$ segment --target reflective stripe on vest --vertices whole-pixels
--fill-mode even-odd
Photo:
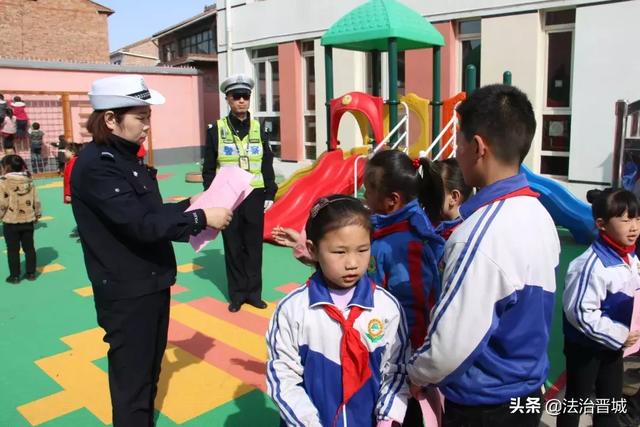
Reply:
[[[240,156],[248,156],[249,160],[249,171],[253,176],[252,180],[250,184],[253,188],[264,188],[264,180],[261,172],[263,155],[263,145],[260,132],[260,123],[256,120],[251,120],[250,125],[249,132],[241,141],[229,127],[226,119],[220,119],[217,121],[218,135],[218,149],[217,168],[225,166],[239,166]]]

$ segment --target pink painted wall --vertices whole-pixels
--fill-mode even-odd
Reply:
[[[433,57],[433,49],[420,49],[405,51],[405,77],[406,93],[413,92],[422,97],[432,99]],[[445,46],[441,47],[441,94],[443,99],[449,98],[455,94],[456,64],[456,41],[453,22],[448,21],[443,23],[434,24],[435,28],[445,37]]]
[[[203,119],[204,109],[202,97],[202,78],[198,75],[139,73],[144,76],[146,82],[149,87],[158,91],[166,97],[165,105],[152,107],[152,133],[154,149],[179,148],[203,145],[205,126]],[[99,78],[122,74],[113,72],[16,68],[0,68],[0,92],[17,94],[21,91],[89,92],[92,81]],[[91,112],[91,108],[81,107],[89,97],[72,96],[72,118],[75,141],[82,141],[79,123],[87,120],[79,116],[81,112]]]
[[[301,64],[301,56],[299,44],[295,42],[279,44],[278,50],[280,97],[280,110],[281,156],[282,160],[295,161],[304,160],[303,127],[303,110]]]
[[[420,49],[405,51],[405,82],[407,94],[413,92],[420,96],[431,100],[433,97],[433,49]],[[456,41],[453,22],[449,21],[448,22],[440,23],[434,25],[439,32],[445,37],[445,46],[441,47],[441,96],[443,100],[455,95],[456,68]],[[420,124],[417,117],[412,112],[411,116],[410,127],[411,142],[421,134]],[[431,135],[432,140],[436,135]]]

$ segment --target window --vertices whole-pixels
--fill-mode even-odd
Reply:
[[[571,92],[573,45],[573,36],[575,17],[575,10],[568,10],[545,12],[544,18],[546,37],[546,69],[544,94],[546,94],[543,109],[542,132],[541,174],[563,179],[568,177],[570,141],[571,107]]]
[[[463,21],[458,23],[458,39],[460,42],[460,76],[461,90],[465,90],[467,86],[466,78],[466,72],[467,66],[471,65],[475,66],[476,72],[476,78],[475,87],[480,87],[481,63],[481,20],[471,20],[469,21]]]
[[[398,96],[401,96],[405,94],[405,51],[401,51],[403,52],[398,52],[398,65],[397,69],[398,73]]]
[[[302,43],[302,59],[303,67],[302,71],[303,85],[304,121],[304,127],[303,131],[304,137],[305,159],[316,160],[316,138],[315,85],[315,70],[314,41],[306,41]]]
[[[177,56],[177,52],[178,48],[176,40],[171,42],[163,45],[161,50],[162,54],[162,61],[165,62],[169,62],[176,58]]]
[[[213,31],[211,30],[207,30],[179,39],[180,51],[180,55],[185,56],[191,53],[200,54],[210,54],[215,53]]]
[[[255,114],[253,115],[264,123],[265,129],[269,132],[271,149],[276,157],[281,157],[280,136],[280,104],[278,51],[277,47],[268,47],[252,50],[252,62],[254,66],[254,72],[256,83],[254,90],[255,97],[254,102]]]

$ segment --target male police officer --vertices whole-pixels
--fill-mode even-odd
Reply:
[[[268,139],[257,120],[251,118],[248,111],[254,80],[250,77],[240,74],[225,79],[219,87],[224,94],[231,111],[228,116],[220,119],[207,130],[203,171],[203,182],[205,190],[209,187],[220,167],[232,165],[240,167],[254,175],[251,184],[253,191],[236,209],[232,221],[223,232],[226,268],[230,303],[227,309],[236,313],[244,302],[263,310],[268,305],[261,299],[262,283],[262,253],[264,218],[264,212],[271,207],[277,189],[273,167],[273,155],[269,147]]]

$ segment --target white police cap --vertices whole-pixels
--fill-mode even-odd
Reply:
[[[140,75],[119,75],[117,76],[109,77],[96,80],[92,83],[91,91],[88,93],[92,107],[96,110],[102,110],[131,107],[164,104],[165,98],[158,92],[148,88],[145,83],[144,78]]]
[[[246,90],[250,92],[254,88],[255,83],[253,78],[243,74],[236,74],[231,76],[226,79],[220,84],[220,91],[226,94],[231,91],[236,90]]]

